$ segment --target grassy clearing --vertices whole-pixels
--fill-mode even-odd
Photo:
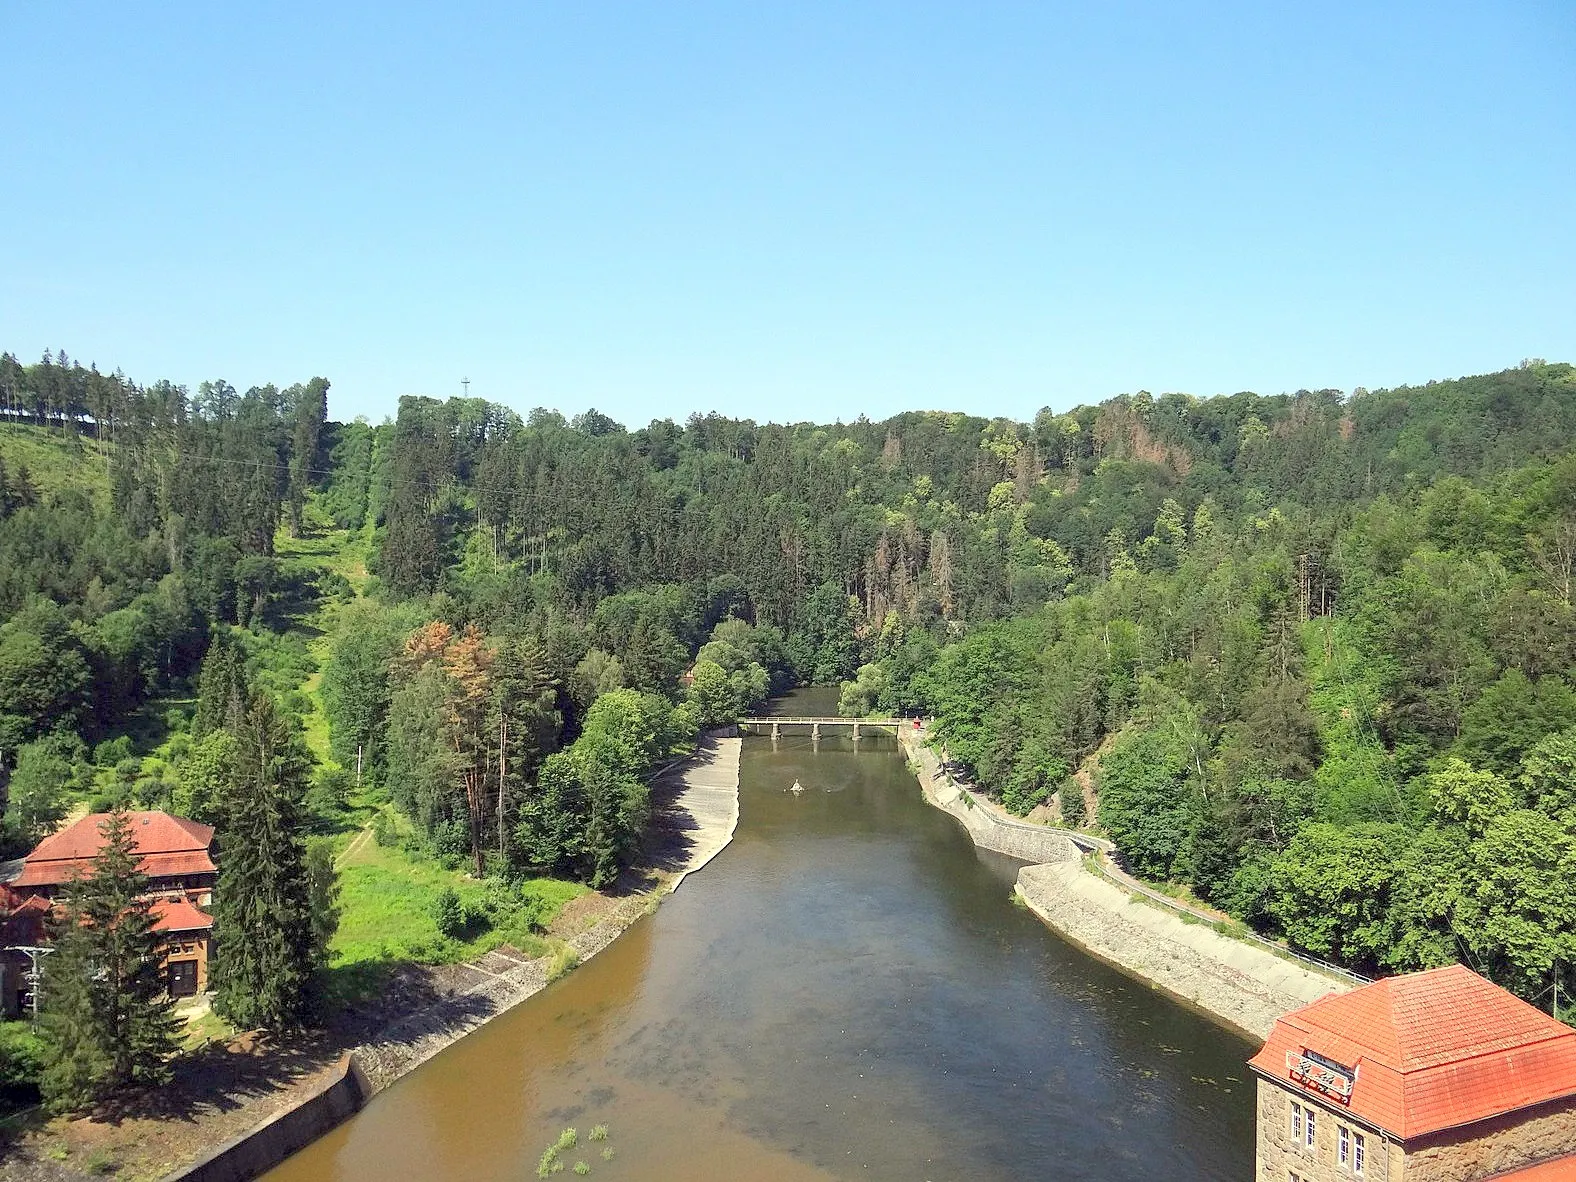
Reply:
[[[331,951],[335,966],[367,961],[405,960],[431,964],[467,961],[507,942],[532,957],[546,953],[550,947],[540,933],[569,901],[587,891],[579,884],[549,879],[531,879],[512,892],[501,884],[477,881],[401,850],[383,847],[369,841],[359,846],[340,868],[342,918]],[[440,934],[433,912],[433,901],[445,887],[455,890],[469,919],[459,938]]]
[[[8,472],[15,473],[19,467],[26,467],[32,483],[43,497],[67,487],[85,491],[100,505],[108,503],[110,488],[107,464],[93,440],[76,438],[32,426],[9,424],[0,428],[0,456]]]

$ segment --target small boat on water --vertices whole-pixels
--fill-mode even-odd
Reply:
[[[788,790],[797,795],[804,792],[805,790],[801,784],[796,779]]]

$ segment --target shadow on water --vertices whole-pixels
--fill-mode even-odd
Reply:
[[[856,752],[850,739],[749,739],[742,762],[741,821],[735,843],[665,905],[587,965],[440,1056],[373,1102],[364,1113],[269,1176],[276,1181],[414,1176],[476,1180],[530,1177],[543,1148],[567,1125],[580,1129],[579,1158],[600,1178],[681,1179],[1209,1179],[1248,1178],[1252,1171],[1252,1085],[1245,1070],[1248,1044],[1063,943],[1009,898],[1018,863],[975,849],[952,819],[924,804],[891,739],[863,737]],[[583,1140],[593,1124],[608,1124],[615,1156],[607,1161]]]

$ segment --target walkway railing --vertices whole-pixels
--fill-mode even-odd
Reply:
[[[855,718],[832,716],[764,716],[738,719],[739,728],[769,729],[771,736],[775,741],[780,735],[783,726],[809,726],[813,739],[819,739],[823,727],[846,727],[851,729],[852,737],[859,740],[861,730],[865,728],[889,729],[896,733],[905,725],[912,725],[912,721],[900,718]]]

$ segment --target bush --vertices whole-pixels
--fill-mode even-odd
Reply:
[[[36,1101],[48,1050],[45,1038],[26,1021],[0,1022],[0,1095],[29,1102]]]
[[[315,582],[319,595],[337,602],[345,602],[354,598],[354,590],[348,579],[342,574],[336,571],[324,571],[317,575]]]
[[[1061,784],[1058,794],[1061,806],[1061,813],[1064,824],[1073,828],[1082,827],[1087,819],[1082,785],[1076,780],[1070,779]]]
[[[99,767],[114,767],[124,760],[131,758],[133,754],[133,745],[129,736],[123,735],[111,740],[107,740],[96,745],[93,752],[93,763]]]
[[[306,795],[305,802],[309,810],[320,818],[332,818],[341,812],[353,783],[353,774],[335,765],[323,768],[319,771]]]
[[[433,900],[432,912],[434,921],[440,933],[447,937],[457,937],[467,926],[467,914],[454,888],[445,886]]]
[[[394,820],[387,811],[380,811],[374,817],[372,823],[373,838],[377,845],[384,848],[396,848],[400,843],[400,839]]]
[[[566,943],[559,947],[553,955],[548,966],[548,981],[556,981],[580,965],[580,956],[573,946]]]

